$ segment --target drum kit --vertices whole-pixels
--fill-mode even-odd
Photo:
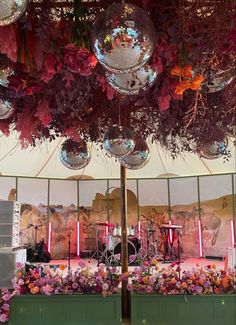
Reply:
[[[127,227],[127,233],[128,255],[130,264],[139,263],[146,260],[150,260],[154,259],[165,262],[169,262],[180,261],[180,241],[179,239],[180,235],[179,231],[183,226],[172,225],[166,224],[158,225],[148,219],[147,222],[139,228],[132,226]],[[94,254],[90,257],[97,259],[97,265],[103,263],[106,265],[119,265],[121,260],[121,226],[106,222],[98,222],[93,225],[96,231],[96,248]],[[177,239],[178,245],[178,253],[176,254],[172,243]]]

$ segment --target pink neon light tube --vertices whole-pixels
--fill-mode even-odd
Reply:
[[[79,221],[77,221],[77,256],[81,255],[80,254],[80,228]]]
[[[199,254],[201,258],[203,256],[202,245],[202,229],[200,220],[199,219],[198,228],[199,242]]]
[[[233,248],[235,243],[234,232],[234,224],[232,220],[231,221],[230,226],[231,230],[230,228],[231,232],[231,240],[232,246]]]
[[[48,251],[51,252],[51,233],[52,229],[51,226],[51,222],[49,222],[48,229]]]

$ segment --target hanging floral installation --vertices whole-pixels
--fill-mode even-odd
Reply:
[[[149,138],[163,146],[173,158],[186,151],[199,152],[212,144],[224,142],[226,137],[235,135],[236,115],[236,85],[235,70],[236,48],[236,3],[232,0],[219,0],[215,1],[203,0],[145,0],[129,1],[145,11],[154,25],[155,33],[151,59],[147,61],[150,68],[158,74],[154,83],[148,84],[136,94],[121,94],[108,83],[104,66],[99,63],[93,46],[94,41],[93,26],[96,17],[114,2],[109,0],[91,1],[64,1],[43,0],[39,1],[27,1],[26,11],[20,18],[10,24],[2,23],[0,14],[0,112],[0,131],[7,136],[14,130],[18,131],[22,147],[32,146],[47,139],[51,141],[60,136],[68,137],[75,141],[81,140],[102,143],[104,134],[108,128],[120,123],[145,139]],[[119,24],[120,15],[113,15],[111,20],[114,28]],[[130,39],[119,34],[118,43],[129,43]],[[226,159],[231,155],[227,148],[223,153]],[[131,88],[137,80],[133,79],[129,84]],[[148,41],[139,35],[140,42]],[[6,105],[10,106],[11,114],[3,115],[9,113]],[[120,79],[123,87],[125,81]],[[109,40],[109,34],[104,42]]]

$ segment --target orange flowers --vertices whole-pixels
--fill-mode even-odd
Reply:
[[[198,75],[194,76],[194,73],[192,69],[192,66],[189,65],[182,68],[178,66],[176,66],[171,70],[171,74],[172,76],[176,76],[180,78],[180,82],[176,85],[175,93],[179,95],[181,95],[185,92],[184,91],[188,89],[197,90],[200,88],[201,84],[204,80],[204,78],[202,75]]]
[[[39,291],[39,287],[35,286],[36,287],[32,287],[30,291],[32,295],[33,294],[37,294]]]
[[[60,264],[59,267],[60,270],[63,271],[65,270],[66,266],[64,264]]]

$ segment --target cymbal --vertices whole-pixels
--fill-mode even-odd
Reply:
[[[95,224],[95,225],[100,226],[113,227],[115,227],[115,225],[110,223],[102,222],[98,222],[96,223]]]

